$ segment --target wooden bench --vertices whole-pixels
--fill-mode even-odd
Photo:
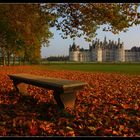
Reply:
[[[13,82],[14,85],[17,92],[20,92],[20,87],[17,85],[20,85],[22,83],[29,84],[27,85],[32,85],[36,86],[41,87],[55,91],[53,93],[53,95],[55,100],[57,104],[60,109],[64,109],[65,107],[69,107],[73,108],[75,103],[76,96],[75,94],[77,90],[81,90],[87,83],[79,81],[70,80],[54,78],[38,76],[34,75],[21,73],[22,74],[12,74],[8,75]]]

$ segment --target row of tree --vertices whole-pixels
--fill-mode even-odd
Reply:
[[[4,5],[0,5],[0,46],[1,56],[3,61],[3,65],[5,65],[6,58],[8,62],[7,65],[11,64],[10,63],[11,54],[13,57],[13,59],[17,57],[24,60],[28,60],[32,62],[36,62],[40,60],[41,56],[40,57],[40,52],[41,46],[43,43],[47,45],[52,34],[49,30],[50,26],[50,22],[56,17],[46,12],[44,14],[44,12],[40,4],[2,4]]]
[[[49,40],[54,34],[48,30],[52,27],[56,27],[57,30],[61,30],[62,32],[61,36],[65,39],[68,37],[72,38],[84,36],[87,41],[91,41],[96,34],[96,30],[102,25],[108,25],[102,30],[107,31],[111,31],[114,33],[118,33],[121,31],[127,31],[128,28],[132,26],[140,23],[139,14],[138,10],[139,4],[135,3],[78,3],[74,4],[70,3],[56,3],[50,4],[52,3],[39,4],[1,4],[0,7],[0,51],[3,59],[3,65],[5,65],[5,58],[8,62],[7,65],[9,65],[11,56],[12,56],[14,62],[14,58],[20,58],[24,61],[27,60],[31,62],[39,62],[41,57],[40,51],[42,45],[48,46]]]
[[[42,60],[46,61],[44,60],[51,61],[68,61],[69,60],[69,56],[51,56],[45,59]]]

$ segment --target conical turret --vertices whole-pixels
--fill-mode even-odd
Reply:
[[[94,39],[92,42],[92,45],[94,45]]]
[[[75,38],[73,38],[73,46],[77,46],[75,44]]]
[[[104,38],[104,43],[107,43],[106,36]]]
[[[118,44],[120,44],[120,38],[118,38]]]

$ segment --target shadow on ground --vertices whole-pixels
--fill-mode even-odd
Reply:
[[[0,104],[0,116],[6,115],[8,117],[12,119],[18,116],[23,116],[29,118],[29,117],[33,119],[45,120],[50,121],[58,119],[60,117],[72,117],[72,114],[70,114],[65,110],[63,111],[58,108],[57,104],[53,103],[53,100],[50,104],[50,102],[47,103],[43,102],[39,102],[31,96],[23,95],[19,95],[18,93],[18,97],[19,97],[16,103],[14,104]],[[14,100],[15,96],[17,96],[16,93],[11,92],[8,98],[12,100]]]

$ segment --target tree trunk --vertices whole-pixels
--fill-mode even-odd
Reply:
[[[20,66],[21,64],[21,59],[22,58],[18,57],[18,62]]]
[[[2,57],[2,63],[4,67],[6,63],[5,62],[5,57]]]
[[[0,49],[3,51],[1,51],[2,55],[2,59],[1,57],[2,61],[2,65],[5,66],[6,62],[5,54],[4,49]]]
[[[15,65],[15,54],[13,57],[13,65]]]
[[[7,65],[10,66],[10,53],[8,51],[7,56],[7,61],[8,61]]]
[[[25,57],[23,60],[23,65],[25,65]]]
[[[2,57],[0,59],[0,65],[3,65],[4,67],[5,63],[5,59],[6,58]]]

